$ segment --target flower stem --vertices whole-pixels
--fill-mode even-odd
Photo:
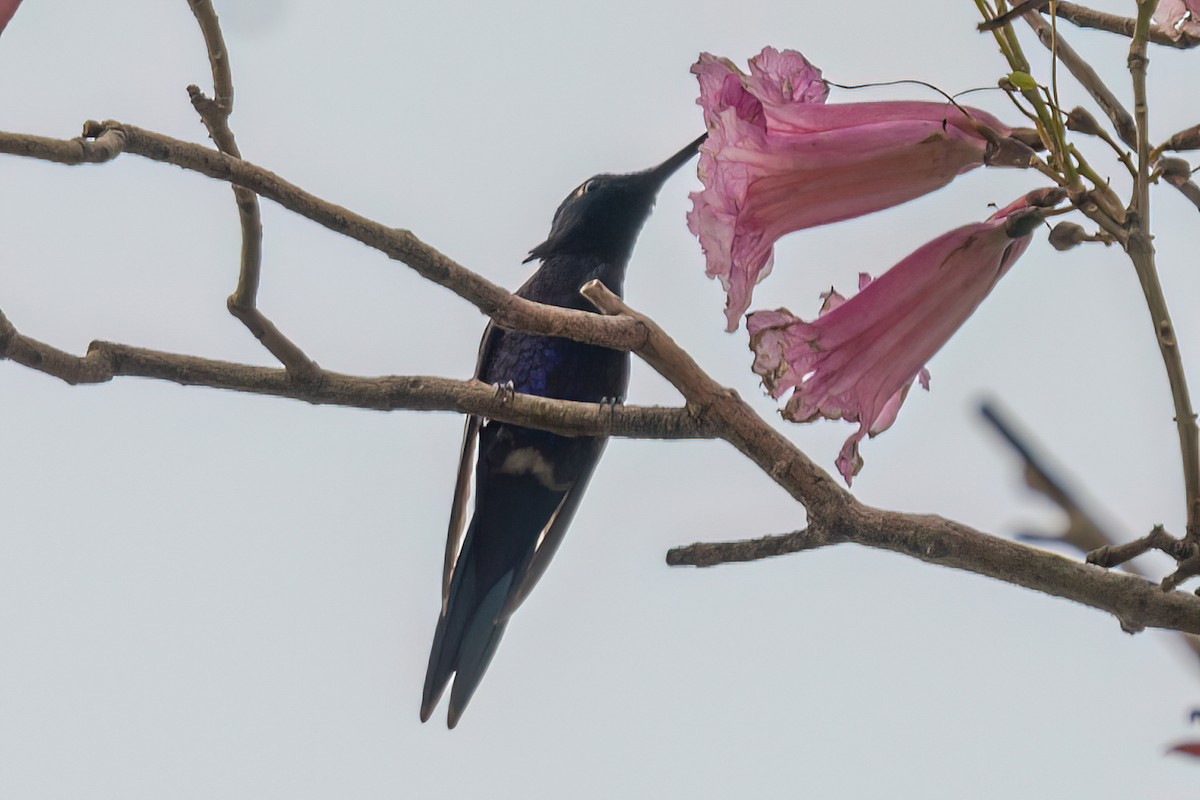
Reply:
[[[1147,40],[1151,17],[1158,0],[1138,0],[1138,13],[1128,58],[1134,96],[1134,115],[1137,132],[1137,174],[1127,222],[1129,232],[1126,249],[1141,283],[1170,385],[1181,448],[1187,507],[1187,539],[1200,542],[1200,528],[1196,519],[1200,513],[1200,432],[1191,403],[1178,343],[1156,268],[1150,230],[1149,186],[1150,162],[1146,76],[1148,63]]]

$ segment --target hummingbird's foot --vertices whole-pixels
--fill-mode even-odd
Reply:
[[[623,405],[623,398],[619,396],[615,397],[602,397],[599,403],[603,413],[603,409],[607,408],[610,420],[614,417],[616,408]]]
[[[510,380],[502,384],[500,383],[494,384],[496,391],[496,396],[502,405],[506,405],[511,402],[516,393],[513,382]]]

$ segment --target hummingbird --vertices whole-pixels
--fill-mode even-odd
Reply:
[[[607,437],[569,437],[471,415],[467,419],[447,535],[440,610],[429,659],[420,712],[421,722],[428,720],[453,676],[447,726],[454,729],[488,667],[513,612],[527,597],[561,543],[606,444]],[[523,299],[595,313],[579,289],[594,279],[621,296],[626,269],[639,233],[650,214],[659,189],[672,174],[695,155],[707,135],[702,135],[656,167],[628,174],[599,174],[578,185],[557,207],[547,239],[531,250],[525,262],[540,260],[540,267],[515,293]],[[628,383],[630,354],[567,339],[508,330],[489,323],[482,338],[474,377],[508,391],[579,402],[622,402]],[[474,492],[470,521],[466,523],[473,484]]]

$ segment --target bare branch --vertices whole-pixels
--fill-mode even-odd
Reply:
[[[1186,376],[1171,317],[1157,272],[1151,232],[1149,194],[1151,160],[1146,79],[1148,63],[1146,39],[1155,2],[1139,0],[1137,25],[1130,47],[1128,61],[1134,92],[1134,114],[1137,127],[1137,174],[1127,227],[1129,232],[1125,247],[1141,284],[1170,386],[1180,447],[1186,498],[1187,541],[1200,546],[1200,431],[1191,402]]]
[[[761,559],[811,549],[833,543],[848,542],[899,553],[926,562],[983,575],[1080,603],[1113,614],[1128,633],[1151,627],[1200,634],[1200,598],[1186,592],[1166,592],[1143,578],[1100,569],[1050,552],[992,536],[938,516],[904,514],[870,508],[854,502],[838,518],[810,524],[807,531],[747,541],[701,544],[673,549],[667,555],[668,564],[704,566]]]
[[[734,561],[750,561],[847,541],[897,552],[932,563],[976,573],[1079,602],[1112,613],[1128,631],[1157,626],[1200,634],[1200,598],[1176,592],[1167,594],[1143,579],[1109,573],[1038,549],[982,533],[961,524],[930,515],[921,516],[878,510],[862,505],[791,444],[761,420],[734,393],[715,384],[655,323],[634,311],[602,285],[594,281],[585,286],[582,293],[605,312],[628,315],[647,326],[647,344],[634,351],[673,383],[702,415],[715,417],[723,437],[756,463],[806,507],[810,523],[804,532],[747,541],[695,545],[668,552],[668,564],[707,566]]]
[[[714,543],[697,543],[670,549],[666,556],[666,563],[670,566],[712,567],[721,564],[750,562],[783,555],[817,549],[839,543],[831,539],[827,530],[811,524],[808,528],[784,534],[770,535],[754,539]]]
[[[516,297],[462,267],[405,231],[386,227],[307,193],[262,168],[212,150],[118,123],[90,124],[86,134],[98,140],[53,141],[0,133],[0,151],[67,163],[108,160],[125,151],[244,186],[299,214],[405,262],[423,276],[462,295],[502,325],[636,352],[684,393],[688,409],[612,409],[609,421],[596,406],[584,405],[562,418],[574,433],[593,435],[661,435],[663,428],[645,423],[650,415],[662,416],[655,423],[689,436],[701,432],[728,440],[807,508],[809,532],[790,541],[709,546],[707,558],[712,564],[723,560],[722,548],[741,559],[812,549],[819,533],[831,542],[848,541],[894,551],[1068,598],[1115,614],[1128,630],[1150,625],[1200,632],[1200,598],[1177,592],[1166,594],[1138,579],[1115,574],[982,533],[944,519],[880,511],[863,506],[735,394],[714,381],[652,321],[634,311],[599,284],[589,284],[583,292],[599,308],[614,317],[541,306]],[[490,387],[471,388],[430,378],[364,379],[326,373],[309,387],[278,370],[263,370],[97,343],[82,360],[59,352],[31,351],[30,341],[0,330],[0,344],[13,361],[53,365],[70,379],[107,380],[107,375],[129,374],[287,396],[314,402],[340,402],[368,407],[444,408],[560,431],[534,411],[573,406],[540,398],[518,398],[506,406]],[[429,387],[454,389],[452,395],[432,400]],[[366,391],[364,402],[351,401],[346,392]],[[229,370],[258,370],[231,380]]]
[[[667,439],[708,439],[716,437],[714,426],[688,408],[595,405],[499,391],[495,387],[475,380],[464,381],[422,376],[393,376],[366,378],[323,371],[319,382],[298,382],[284,370],[233,363],[103,342],[92,342],[85,357],[75,356],[20,334],[0,311],[0,360],[7,359],[74,385],[104,383],[122,375],[168,381],[187,386],[200,386],[301,400],[316,405],[335,405],[376,410],[448,411],[473,414],[505,422],[540,428],[565,435],[608,436]]]
[[[214,87],[214,102],[226,116],[232,112],[233,104],[233,88],[231,68],[218,19],[210,0],[188,0],[189,5],[199,24],[208,52]]]
[[[1093,518],[1067,488],[1054,476],[1053,472],[1035,452],[1031,444],[1006,420],[993,404],[985,403],[981,410],[984,417],[1016,451],[1023,461],[1026,482],[1034,490],[1048,497],[1062,508],[1068,517],[1068,524],[1063,532],[1056,536],[1034,536],[1026,534],[1019,537],[1027,541],[1051,541],[1063,543],[1087,555],[1087,562],[1105,566],[1113,566],[1100,560],[1115,549],[1115,540]],[[1184,644],[1200,659],[1200,638],[1193,634],[1180,633]],[[1179,543],[1158,526],[1152,536],[1160,535],[1169,541],[1160,540],[1160,544],[1174,545]],[[1135,576],[1147,577],[1143,571],[1127,560],[1121,567]]]
[[[768,425],[733,391],[717,383],[651,319],[635,311],[598,281],[592,281],[584,286],[581,293],[603,312],[628,318],[639,324],[645,331],[644,343],[632,349],[635,353],[676,387],[699,415],[712,418],[719,426],[720,436],[753,461],[777,483],[805,506],[811,521],[836,516],[841,508],[854,501],[851,495],[785,437]]]
[[[1048,4],[1051,0],[1023,0],[1023,2],[1018,2],[1006,11],[977,25],[977,30],[984,32],[995,31],[1010,23],[1018,17],[1028,12],[1038,12]]]
[[[1095,71],[1060,35],[1054,36],[1050,28],[1038,13],[1030,12],[1023,17],[1037,35],[1040,42],[1056,56],[1091,96],[1110,119],[1119,137],[1131,148],[1136,147],[1136,127],[1133,118]]]
[[[126,151],[126,136],[124,131],[118,129],[100,130],[96,129],[91,136],[82,136],[67,141],[32,135],[0,132],[0,153],[8,154],[69,165],[96,164],[111,161]]]
[[[1118,34],[1131,39],[1134,35],[1136,19],[1110,14],[1073,3],[1060,1],[1055,4],[1055,15],[1083,28],[1090,28]],[[1184,32],[1177,40],[1154,25],[1147,33],[1148,40],[1154,44],[1181,49],[1190,49],[1200,44],[1200,40]]]
[[[1177,560],[1182,560],[1191,555],[1193,548],[1170,535],[1162,525],[1156,525],[1149,534],[1139,539],[1120,545],[1108,543],[1088,553],[1087,562],[1108,568],[1123,565],[1135,558],[1151,550],[1157,550],[1167,554]]]
[[[227,309],[298,379],[312,381],[319,378],[320,368],[293,342],[280,331],[257,307],[257,293],[260,281],[263,235],[260,209],[257,196],[246,188],[234,185],[232,189],[238,210],[242,231],[242,245],[238,283],[235,291],[227,300]],[[214,80],[214,98],[209,100],[197,86],[188,86],[190,99],[220,151],[236,158],[242,157],[228,121],[233,109],[233,89],[231,68],[218,18],[210,0],[188,0],[204,36]]]
[[[401,261],[425,278],[454,292],[481,310],[502,327],[567,338],[620,350],[632,350],[644,341],[645,330],[633,320],[603,317],[589,312],[553,309],[518,297],[465,268],[405,230],[382,225],[303,190],[261,167],[208,148],[117,122],[87,122],[83,137],[66,141],[0,131],[0,152],[71,165],[106,162],[125,152],[176,166],[217,179],[243,186],[293,212]]]

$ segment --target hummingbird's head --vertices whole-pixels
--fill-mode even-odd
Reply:
[[[554,216],[550,233],[546,241],[531,250],[527,261],[569,254],[600,256],[613,263],[625,264],[631,254],[637,235],[651,211],[658,191],[669,176],[695,155],[706,135],[701,136],[661,164],[648,170],[623,175],[605,174],[596,175],[575,188],[560,205]]]

